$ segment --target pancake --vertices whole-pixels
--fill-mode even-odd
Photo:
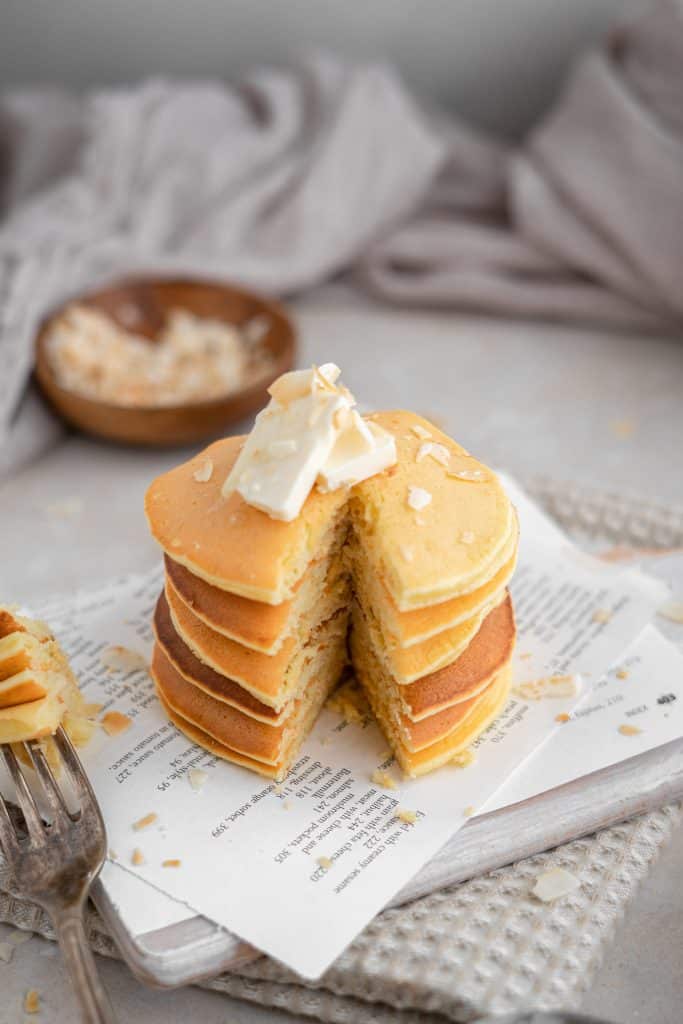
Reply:
[[[395,435],[399,457],[392,469],[361,482],[351,492],[353,525],[366,558],[385,583],[398,609],[404,611],[427,606],[469,593],[492,578],[505,562],[506,545],[515,528],[512,505],[495,474],[431,424],[409,411],[375,413],[368,418]],[[425,439],[415,434],[415,428],[430,435],[430,443],[437,443],[447,451],[450,463],[446,467],[430,455],[418,461]],[[429,504],[416,513],[407,503],[408,487],[421,487],[430,497]],[[456,473],[481,474],[476,480],[459,478]],[[406,561],[405,550],[410,550],[412,556]]]
[[[470,715],[446,737],[416,753],[409,751],[400,740],[394,740],[393,747],[398,761],[405,773],[412,777],[424,775],[446,764],[470,746],[494,721],[502,711],[509,697],[512,671],[509,667],[502,670],[491,685],[484,692],[483,696],[474,713]]]
[[[518,526],[515,514],[515,528],[503,552],[504,564],[486,583],[467,594],[425,607],[399,612],[382,578],[370,566],[362,555],[362,550],[354,537],[347,547],[349,561],[353,567],[354,585],[364,605],[371,608],[377,620],[384,644],[388,647],[411,647],[460,624],[481,612],[484,608],[493,606],[498,603],[515,570],[517,558],[518,536]]]
[[[155,645],[152,658],[151,671],[155,682],[166,702],[185,718],[212,735],[230,748],[258,760],[273,764],[279,761],[283,734],[288,716],[283,716],[278,724],[264,722],[248,716],[232,706],[217,700],[185,680],[165,654],[160,645]]]
[[[232,680],[220,674],[197,658],[175,631],[166,594],[162,590],[155,609],[153,627],[157,644],[177,671],[186,680],[216,699],[237,708],[258,720],[272,724],[278,724],[283,716],[270,706],[260,701],[251,693]]]
[[[341,587],[344,583],[339,578],[343,571],[341,559],[319,560],[311,564],[294,589],[293,598],[278,605],[255,601],[222,590],[195,576],[186,568],[165,554],[166,574],[177,594],[196,616],[212,629],[248,648],[270,655],[277,654],[286,638],[298,630],[300,634],[308,632],[316,617],[316,607],[325,588]]]
[[[210,629],[182,602],[167,578],[165,591],[174,630],[198,659],[218,673],[237,683],[263,703],[279,711],[299,685],[301,674],[307,658],[318,643],[317,628],[313,629],[308,642],[303,645],[293,636],[287,638],[276,655],[270,656],[248,648]],[[335,621],[337,643],[345,643],[348,599],[333,592],[318,604],[319,623],[331,621],[339,612],[340,616]]]
[[[253,600],[276,605],[292,598],[296,584],[312,561],[319,559],[340,541],[340,533],[346,530],[345,507],[348,495],[344,489],[323,494],[314,488],[299,516],[291,522],[275,520],[245,502],[236,491],[223,498],[221,488],[239,454],[244,438],[231,437],[214,443],[194,458],[155,479],[146,493],[145,509],[151,533],[166,553],[196,576],[219,588]],[[193,476],[210,461],[214,468],[208,482],[197,482]]]
[[[400,688],[400,696],[404,712],[414,721],[469,698],[483,689],[502,668],[510,663],[514,649],[516,633],[511,599],[510,595],[486,616],[479,631],[469,646],[458,659],[449,665],[411,684]]]
[[[239,753],[222,744],[213,737],[190,722],[172,708],[166,701],[161,691],[157,686],[157,697],[169,721],[191,741],[218,757],[266,777],[277,781],[284,778],[287,772],[287,766],[281,762],[276,765],[270,765],[257,761]]]
[[[378,623],[374,615],[358,600],[358,607],[365,621],[365,627],[376,651],[387,671],[400,685],[407,685],[451,663],[461,655],[474,640],[485,618],[493,608],[505,598],[506,590],[494,596],[493,601],[483,608],[472,618],[408,648],[389,647],[384,643]]]
[[[283,777],[341,673],[345,662],[344,653],[338,648],[329,647],[323,653],[317,677],[300,698],[292,701],[284,721],[278,725],[267,725],[243,714],[234,708],[215,700],[186,681],[177,671],[160,647],[155,646],[151,671],[161,702],[172,721],[189,737],[221,757],[273,778]]]
[[[354,609],[351,652],[354,669],[360,672],[363,680],[385,699],[406,746],[413,751],[432,742],[454,725],[467,711],[467,706],[481,694],[510,663],[514,647],[515,629],[510,597],[506,596],[505,600],[487,616],[475,639],[460,658],[439,672],[428,675],[408,686],[400,686],[387,670],[367,629],[367,623],[357,608]]]

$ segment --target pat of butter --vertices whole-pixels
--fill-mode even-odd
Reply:
[[[285,374],[270,386],[271,402],[257,417],[254,427],[222,488],[224,496],[236,490],[247,503],[265,512],[273,518],[288,521],[295,520],[315,484],[325,491],[352,485],[385,469],[397,461],[394,437],[378,426],[363,420],[353,407],[355,402],[349,391],[337,383],[341,371],[333,364],[326,364],[318,368]]]
[[[355,425],[343,431],[339,436],[325,464],[319,473],[318,484],[321,491],[330,491],[342,486],[350,486],[374,475],[395,464],[397,457],[394,436],[376,424],[364,422],[358,414],[353,413],[370,435],[369,442]]]

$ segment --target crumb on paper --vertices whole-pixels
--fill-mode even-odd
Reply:
[[[410,508],[416,511],[420,511],[428,506],[432,500],[432,496],[430,492],[418,486],[408,485],[407,502]]]
[[[15,947],[10,942],[0,942],[0,962],[5,963],[10,963],[13,956]]]
[[[206,783],[209,777],[207,772],[201,769],[195,768],[190,768],[188,772],[188,781],[191,788],[195,791],[200,791]]]
[[[610,428],[612,435],[619,439],[625,440],[631,437],[635,434],[637,427],[636,421],[630,418],[624,418],[610,421]]]
[[[141,866],[145,864],[145,858],[142,852],[139,848],[134,848],[131,858],[131,863],[135,866]]]
[[[24,1000],[24,1012],[31,1014],[37,1014],[40,1010],[40,996],[37,990],[31,989],[26,992]]]
[[[141,831],[158,821],[158,815],[154,812],[150,812],[133,823],[132,827],[134,831]]]
[[[413,424],[410,429],[418,438],[424,440],[430,439],[432,436],[431,432],[419,424]]]
[[[607,609],[599,608],[592,613],[591,619],[594,623],[605,624],[611,621],[612,617],[612,612]]]
[[[327,735],[324,735],[320,740],[320,745],[323,746],[328,746],[331,742],[331,737]]]
[[[466,749],[454,755],[448,763],[453,766],[459,768],[464,768],[469,766],[475,762],[476,756],[474,752],[470,749]]]
[[[475,813],[475,809],[473,805],[468,805],[463,812],[464,817],[472,817]]]
[[[522,660],[529,660],[532,656],[531,652],[526,652],[519,655],[519,659]]]
[[[137,671],[141,670],[147,672],[149,668],[148,663],[142,654],[136,651],[121,645],[111,645],[102,652],[101,657],[102,664],[111,672],[124,672]]]
[[[400,809],[396,811],[396,818],[405,823],[410,824],[414,824],[417,820],[417,814],[415,811],[406,809]]]
[[[45,510],[48,518],[54,521],[76,521],[82,518],[84,507],[83,499],[77,496],[69,496],[51,503],[47,505]]]
[[[200,467],[194,471],[193,478],[196,482],[205,483],[211,480],[213,473],[214,466],[211,458],[206,458]]]
[[[571,717],[567,712],[563,712],[555,715],[555,721],[559,723],[565,723],[570,721]]]
[[[117,711],[108,711],[99,722],[108,736],[115,736],[124,732],[133,725],[132,720],[129,716]]]
[[[91,702],[93,703],[86,703],[83,708],[83,712],[87,718],[95,718],[103,709],[104,705],[101,703]]]
[[[320,867],[327,871],[332,868],[333,862],[330,858],[325,856],[317,857],[317,862]]]
[[[326,707],[330,710],[338,714],[348,723],[362,723],[371,715],[370,707],[363,692],[355,679],[351,679],[341,685],[327,700]]]
[[[576,697],[580,692],[580,685],[578,677],[574,675],[554,675],[543,677],[514,687],[512,692],[521,699],[534,701],[546,698],[555,698]]]
[[[179,868],[183,862],[180,859],[174,858],[162,860],[162,868]]]
[[[623,724],[618,727],[618,731],[621,735],[628,736],[632,736],[640,734],[643,730],[636,726],[628,724]]]
[[[108,857],[111,861],[116,862],[118,859],[118,855],[116,851],[110,848],[108,851]]]
[[[286,800],[283,802],[283,806],[284,810],[288,811],[292,809],[292,803],[290,800]]]
[[[538,876],[531,893],[543,902],[552,902],[569,894],[580,886],[580,880],[570,872],[562,868],[557,867],[549,870]]]
[[[657,615],[678,624],[683,624],[683,601],[677,600],[669,600],[657,609]]]
[[[629,671],[625,668],[621,668],[616,671],[616,678],[623,680],[629,678]]]
[[[371,774],[371,781],[382,788],[392,790],[397,788],[396,782],[392,776],[386,771],[378,769]]]

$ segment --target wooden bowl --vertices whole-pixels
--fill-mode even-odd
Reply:
[[[121,281],[100,290],[75,297],[43,319],[36,337],[35,377],[43,393],[56,412],[71,425],[85,432],[114,441],[137,445],[174,446],[194,443],[219,434],[228,426],[263,406],[267,400],[267,386],[294,365],[296,346],[294,326],[284,310],[276,303],[233,286],[195,280],[139,278]],[[264,377],[244,389],[222,397],[170,406],[123,406],[92,399],[59,386],[47,352],[46,340],[51,324],[67,305],[76,301],[105,313],[119,324],[147,337],[153,343],[169,311],[177,307],[201,317],[214,318],[241,326],[256,316],[263,316],[269,325],[260,344],[270,352],[273,361]]]

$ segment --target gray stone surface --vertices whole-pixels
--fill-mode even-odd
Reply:
[[[672,339],[635,337],[562,328],[378,309],[331,290],[296,305],[302,336],[302,362],[335,359],[344,367],[345,379],[360,400],[377,407],[410,406],[439,421],[477,455],[522,477],[541,474],[607,489],[627,490],[683,505],[683,342]],[[0,488],[0,599],[28,600],[37,595],[86,586],[108,576],[150,567],[158,556],[147,536],[141,508],[144,489],[152,476],[183,457],[183,453],[127,451],[74,436]],[[635,901],[585,1002],[586,1010],[621,1024],[676,1024],[682,1017],[683,983],[679,952],[683,947],[683,837],[679,833]],[[122,1021],[167,1024],[197,1019],[206,1024],[270,1024],[288,1019],[281,1014],[250,1007],[195,988],[161,994],[144,989],[121,964],[107,963],[102,967]],[[77,1020],[60,962],[49,943],[36,939],[18,948],[10,965],[0,964],[0,1024],[22,1022],[21,999],[26,988],[36,987],[46,996],[44,1019],[60,1024]],[[73,496],[82,499],[82,515],[69,519],[56,519],[51,504]]]

